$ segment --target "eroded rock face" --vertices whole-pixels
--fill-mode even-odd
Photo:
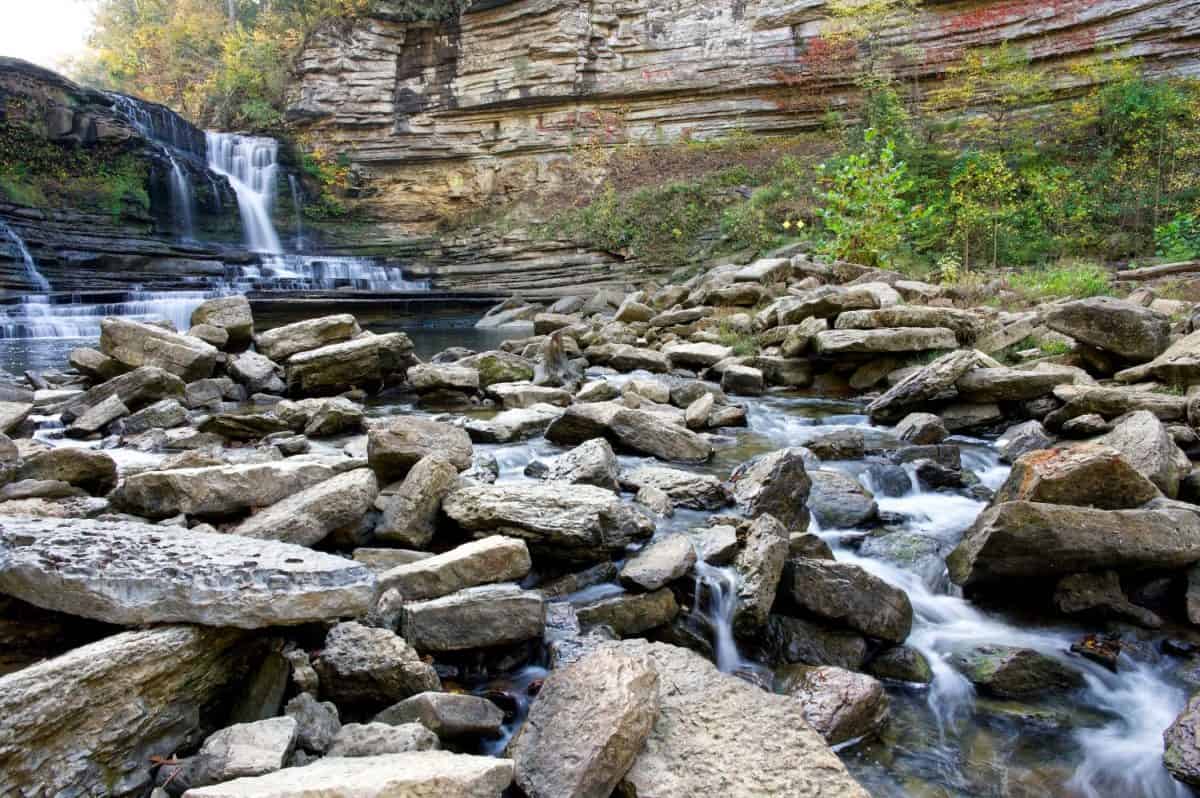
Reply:
[[[588,655],[568,667],[555,671],[546,679],[511,750],[517,783],[530,798],[607,798],[632,766],[657,719],[659,700],[659,674],[647,659],[611,649],[604,649]]]
[[[247,629],[296,624],[362,614],[368,609],[375,589],[374,578],[365,567],[344,559],[286,544],[128,522],[13,518],[0,524],[0,591],[45,608],[122,625],[183,622]],[[63,561],[72,563],[69,571],[60,568]]]
[[[7,795],[66,794],[94,797],[144,795],[150,783],[150,756],[170,756],[197,732],[202,709],[245,673],[238,660],[238,649],[244,650],[245,632],[189,626],[170,626],[115,635],[0,678],[0,711],[5,720],[0,726],[0,792]],[[45,766],[48,759],[56,764],[51,770]]]
[[[653,523],[609,491],[594,486],[548,483],[535,485],[517,484],[467,486],[450,494],[443,502],[443,511],[464,529],[477,535],[500,534],[523,539],[533,548],[555,558],[586,561],[600,560],[623,550],[630,543],[649,536],[653,530]]]
[[[109,318],[102,321],[100,347],[102,353],[133,369],[145,366],[157,367],[180,377],[186,382],[211,376],[218,352],[216,348],[197,338],[169,331],[157,326],[126,319]]]

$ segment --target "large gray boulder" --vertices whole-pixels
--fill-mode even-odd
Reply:
[[[401,626],[404,637],[417,649],[424,652],[448,652],[488,648],[522,642],[541,637],[545,626],[544,601],[540,593],[523,590],[512,583],[474,587],[427,601],[408,602],[404,605]]]
[[[1156,379],[1169,385],[1188,385],[1200,378],[1200,330],[1196,330],[1171,344],[1165,351],[1150,362],[1123,370],[1114,375],[1116,380],[1127,383],[1134,383],[1149,379]]]
[[[286,386],[280,376],[280,367],[273,361],[260,354],[253,352],[244,352],[235,356],[231,356],[227,365],[227,370],[230,376],[245,387],[250,394],[266,392],[264,393],[281,394]]]
[[[115,461],[106,453],[94,450],[70,447],[59,447],[35,454],[20,464],[15,473],[16,480],[60,481],[82,489],[94,495],[106,495],[117,485],[118,471]]]
[[[1166,350],[1169,344],[1170,318],[1158,312],[1127,301],[1106,297],[1094,297],[1066,303],[1052,307],[1044,318],[1044,324],[1051,329],[1094,347],[1110,352],[1136,363],[1152,360]]]
[[[800,706],[803,717],[831,746],[877,733],[888,717],[889,699],[881,683],[873,677],[832,666],[793,665],[783,669],[777,674],[776,688],[796,701]]]
[[[818,354],[829,356],[845,354],[875,354],[955,349],[958,345],[954,332],[943,328],[897,328],[891,329],[850,330],[842,329],[830,330],[817,333],[812,343]]]
[[[865,524],[877,517],[878,507],[872,493],[862,486],[856,478],[842,472],[826,469],[814,469],[808,473],[812,483],[807,506],[819,524],[825,529],[852,528]]]
[[[443,502],[443,512],[464,529],[478,537],[499,534],[523,539],[535,550],[554,558],[579,561],[599,561],[623,551],[630,543],[651,536],[654,524],[610,491],[589,485],[572,485],[561,483],[529,484],[512,484],[467,486],[450,494]]]
[[[129,476],[112,498],[117,505],[130,512],[150,518],[165,518],[180,514],[207,516],[228,516],[253,508],[272,505],[334,476],[338,472],[334,466],[317,462],[269,462],[143,472]]]
[[[357,526],[371,509],[378,494],[377,478],[369,469],[359,468],[331,478],[299,492],[256,513],[233,529],[233,534],[255,539],[278,540],[303,546],[315,545],[337,530]]]
[[[619,489],[618,475],[619,465],[615,454],[609,442],[603,438],[596,438],[580,444],[573,449],[555,458],[548,464],[547,479],[575,484],[591,485],[615,491]]]
[[[201,727],[202,710],[221,698],[245,676],[246,632],[190,626],[168,626],[118,634],[0,677],[0,795],[142,796],[151,786],[151,756],[170,757],[212,729]]]
[[[680,608],[671,590],[666,587],[650,593],[624,593],[597,600],[577,607],[577,618],[583,627],[607,626],[620,637],[638,636],[652,629],[668,624],[679,614]]]
[[[599,648],[647,658],[658,673],[661,686],[659,712],[649,736],[619,788],[625,795],[652,795],[658,798],[693,798],[718,793],[724,798],[761,798],[770,794],[798,798],[867,798],[867,793],[857,784],[817,732],[799,716],[794,699],[761,690],[732,675],[722,674],[710,662],[692,651],[661,643],[625,641],[602,644]]]
[[[1118,451],[1131,466],[1157,486],[1168,497],[1175,498],[1178,494],[1180,481],[1191,472],[1191,462],[1175,443],[1173,437],[1155,415],[1143,410],[1131,414],[1120,420],[1112,430],[1097,441]]]
[[[957,394],[956,384],[959,378],[979,362],[980,354],[971,350],[959,350],[945,354],[929,364],[908,375],[868,406],[867,411],[873,420],[886,422],[900,419],[911,410],[933,401],[954,398]]]
[[[1163,761],[1167,769],[1175,779],[1195,787],[1200,787],[1200,694],[1191,697],[1184,709],[1163,735],[1165,747]]]
[[[390,630],[368,627],[356,622],[340,623],[329,632],[313,666],[319,676],[321,695],[339,705],[381,708],[418,693],[441,689],[441,683],[432,666],[425,663],[408,643]]]
[[[781,587],[790,603],[807,614],[832,624],[846,626],[868,636],[896,643],[904,642],[910,632],[913,618],[912,606],[905,592],[887,583],[854,564],[827,560],[796,558],[787,562]]]
[[[772,613],[769,618],[762,640],[762,651],[766,660],[776,666],[791,664],[830,665],[856,671],[861,670],[868,657],[868,642],[864,636],[856,632],[806,619]]]
[[[654,456],[661,460],[690,463],[706,462],[712,456],[712,446],[705,438],[686,428],[683,413],[679,412],[678,423],[669,422],[664,414],[642,409],[631,409],[617,402],[597,402],[593,403],[577,403],[571,406],[548,427],[545,434],[548,440],[563,445],[577,444],[599,437],[604,437],[623,449]]]
[[[145,366],[156,367],[178,376],[186,382],[211,376],[219,350],[200,339],[170,331],[157,326],[121,318],[106,318],[101,323],[100,349],[104,354],[133,369]]]
[[[520,581],[529,573],[532,564],[526,544],[521,540],[499,536],[493,536],[464,544],[444,553],[392,568],[379,576],[380,591],[396,588],[407,602],[441,597],[471,587],[496,582]]]
[[[486,698],[458,693],[424,692],[406,699],[376,715],[373,721],[392,724],[419,723],[443,739],[480,735],[493,735],[499,732],[504,720],[504,713],[496,704]]]
[[[1200,560],[1200,518],[1186,510],[1168,509],[1105,510],[1013,500],[984,510],[946,561],[951,579],[959,585],[975,585],[1015,578],[1060,576],[1090,570],[1121,569],[1180,568]]]
[[[1026,698],[1053,691],[1063,691],[1083,686],[1084,681],[1080,672],[1056,659],[1031,649],[998,645],[985,645],[957,652],[948,658],[949,663],[963,674],[980,692],[1000,698]]]
[[[397,489],[379,499],[378,505],[383,514],[374,531],[376,540],[410,546],[423,547],[429,544],[435,534],[438,515],[444,498],[455,488],[458,478],[458,469],[440,454],[430,454],[416,462]]]
[[[245,296],[238,295],[211,299],[204,302],[193,311],[190,320],[191,326],[208,325],[222,329],[228,334],[227,348],[233,351],[239,351],[249,346],[254,334],[253,316],[250,305]]]
[[[327,753],[326,757],[363,757],[433,750],[440,748],[437,736],[420,724],[412,723],[394,725],[379,722],[346,724],[340,728]]]
[[[293,355],[286,363],[286,381],[289,392],[295,395],[331,395],[355,388],[372,389],[390,375],[403,373],[413,361],[413,344],[405,333],[389,333],[381,335],[365,334],[350,341],[330,345]]]
[[[608,798],[633,764],[657,719],[659,702],[659,675],[648,659],[607,648],[591,653],[565,668],[552,672],[545,680],[523,728],[510,746],[517,783],[529,798]]]
[[[254,339],[258,351],[273,361],[284,363],[293,355],[351,339],[359,335],[361,331],[355,318],[349,314],[340,314],[302,321],[261,332]]]
[[[1074,375],[1068,372],[1026,370],[1003,367],[973,368],[957,380],[956,385],[960,398],[966,402],[981,403],[1004,401],[1025,401],[1050,394],[1057,385],[1073,383]]]
[[[144,366],[109,380],[68,401],[61,409],[62,422],[70,424],[87,411],[114,395],[130,410],[135,411],[167,397],[182,398],[185,393],[185,383],[176,375],[156,366]]]
[[[277,771],[284,767],[295,746],[298,725],[294,717],[284,716],[249,723],[235,724],[220,730],[206,739],[198,755],[198,782],[208,784],[223,782],[242,777],[261,775]]]
[[[464,426],[472,441],[480,443],[504,443],[531,438],[542,434],[550,424],[562,414],[562,409],[549,404],[538,404],[528,408],[519,408],[502,411],[489,419],[474,418],[468,419]]]
[[[659,466],[644,466],[621,475],[621,484],[634,492],[646,486],[656,487],[668,495],[675,506],[699,510],[714,510],[725,506],[730,499],[723,484],[715,476]]]
[[[304,623],[362,614],[370,607],[376,580],[365,567],[346,559],[287,544],[131,522],[11,518],[0,528],[0,591],[38,606],[120,625],[181,622],[250,629]],[[69,570],[58,566],[70,561]]]
[[[513,763],[505,759],[449,753],[445,751],[423,751],[364,757],[334,757],[322,759],[304,767],[288,768],[271,774],[188,790],[186,798],[313,798],[359,798],[391,796],[418,798],[499,798],[512,782]]]
[[[804,532],[809,522],[807,503],[811,487],[811,481],[806,471],[805,460],[812,455],[801,448],[789,448],[767,454],[735,470],[731,477],[735,499],[747,516],[753,518],[767,513],[780,521],[791,532]]]
[[[789,530],[771,515],[761,515],[751,523],[742,547],[735,559],[733,566],[739,577],[737,591],[737,605],[734,616],[734,626],[737,631],[744,634],[755,632],[766,625],[789,551]]]
[[[469,435],[460,427],[415,416],[397,416],[369,430],[368,437],[368,462],[384,482],[403,479],[418,461],[431,454],[443,458],[460,471],[470,468],[473,448]]]
[[[1152,482],[1136,470],[1115,448],[1093,444],[1080,444],[1069,448],[1032,451],[1016,460],[1007,480],[996,493],[996,502],[1026,501],[1096,507],[1103,509],[1128,509],[1141,506],[1160,494]]]
[[[689,535],[674,534],[653,541],[635,555],[629,558],[621,569],[619,576],[621,583],[629,588],[648,592],[657,590],[682,577],[690,570],[696,560],[695,548]]]

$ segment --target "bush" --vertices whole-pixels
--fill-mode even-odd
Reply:
[[[1009,278],[1009,284],[1034,300],[1045,300],[1112,295],[1111,272],[1103,267],[1091,262],[1066,262],[1053,267],[1041,268],[1015,274]]]
[[[1174,260],[1188,260],[1200,257],[1200,220],[1194,215],[1178,214],[1168,223],[1155,228],[1155,239],[1157,255]]]

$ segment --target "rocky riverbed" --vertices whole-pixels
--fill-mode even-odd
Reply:
[[[1185,796],[1200,779],[1196,742],[1200,596],[1200,483],[1191,475],[1200,409],[1188,386],[1200,378],[1200,342],[1183,307],[1142,295],[1058,303],[1015,313],[959,306],[941,287],[798,255],[712,269],[684,284],[626,294],[602,291],[541,306],[510,299],[479,322],[497,348],[420,350],[406,333],[371,334],[345,313],[260,330],[241,296],[203,303],[186,331],[124,319],[105,320],[97,347],[77,347],[61,368],[6,376],[0,386],[0,793],[17,795],[412,796]],[[1053,357],[1012,348],[1031,336],[1065,341],[1071,352]]]

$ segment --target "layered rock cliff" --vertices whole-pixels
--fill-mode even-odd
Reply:
[[[829,38],[823,0],[486,0],[441,26],[401,22],[387,3],[372,17],[333,27],[314,37],[300,59],[289,114],[301,134],[349,157],[364,182],[361,204],[388,229],[426,229],[445,217],[536,189],[557,186],[580,147],[712,138],[739,129],[757,133],[785,133],[814,128],[830,108],[854,114],[858,93],[854,79],[868,56],[861,47]],[[1051,68],[1063,93],[1080,89],[1067,67],[1099,52],[1139,58],[1155,73],[1200,74],[1200,6],[1192,0],[1003,0],[923,3],[915,17],[882,35],[897,72],[908,82],[929,88],[970,48],[1012,42],[1026,49],[1036,64]]]

